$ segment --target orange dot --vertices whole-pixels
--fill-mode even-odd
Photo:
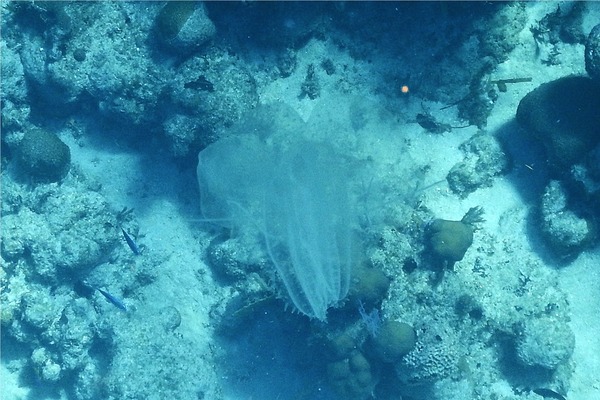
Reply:
[[[403,85],[402,87],[401,85],[401,92],[405,94],[409,92],[409,87],[407,85]]]

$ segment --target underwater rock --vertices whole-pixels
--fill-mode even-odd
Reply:
[[[243,62],[224,51],[214,48],[201,55],[194,55],[181,64],[173,78],[173,87],[170,94],[173,108],[168,117],[164,120],[162,128],[170,154],[183,158],[217,140],[225,129],[230,127],[258,104],[258,95],[256,81]]]
[[[483,316],[483,310],[480,303],[474,296],[468,294],[464,294],[459,296],[454,305],[454,309],[456,313],[459,317],[463,318],[467,316],[474,320],[480,320]]]
[[[297,66],[297,54],[291,49],[286,49],[277,57],[277,61],[276,65],[282,78],[286,78],[292,75],[295,70]]]
[[[465,154],[464,160],[454,165],[446,177],[451,190],[463,198],[480,188],[492,186],[493,178],[503,173],[508,167],[509,161],[498,140],[494,136],[483,133],[477,134],[461,145],[460,148]]]
[[[218,238],[212,241],[207,249],[207,259],[209,264],[218,277],[230,281],[240,281],[248,279],[249,274],[259,271],[268,264],[267,258],[260,250],[260,242],[254,238],[247,236],[242,237],[236,237],[225,240]]]
[[[570,175],[570,180],[573,184],[572,186],[576,191],[576,195],[580,195],[589,204],[600,204],[600,143],[596,148],[589,153],[583,162],[575,165],[571,168]],[[597,212],[600,212],[598,208]]]
[[[592,221],[581,217],[568,207],[568,200],[566,191],[558,181],[551,181],[546,188],[541,201],[542,231],[545,237],[548,241],[553,251],[565,257],[573,256],[577,254],[584,248],[591,243],[595,235],[595,230]]]
[[[479,23],[483,25],[478,27],[479,49],[480,53],[485,56],[492,56],[499,63],[506,61],[510,52],[519,44],[519,33],[526,27],[528,19],[525,5],[521,3],[503,3],[495,13],[491,19],[484,19]]]
[[[583,17],[586,12],[586,7],[585,2],[574,2],[572,6],[565,7],[563,6],[557,6],[555,11],[548,13],[534,25],[529,28],[537,44],[546,43],[553,45],[553,51],[560,42],[572,44],[578,43],[583,44],[585,40],[585,35],[582,30]]]
[[[17,50],[8,46],[5,40],[0,42],[0,51],[2,55],[2,62],[0,66],[0,73],[2,77],[2,106],[0,111],[1,115],[0,121],[2,132],[2,141],[11,144],[11,137],[7,138],[7,134],[13,130],[17,130],[23,127],[26,121],[28,121],[30,113],[30,104],[27,100],[28,95],[23,65],[21,59]]]
[[[563,174],[568,168],[582,160],[600,141],[600,86],[600,82],[586,77],[571,76],[561,78],[541,85],[528,94],[520,101],[516,115],[517,121],[525,127],[527,132],[542,143],[545,147],[549,160],[549,164],[554,173]]]
[[[177,308],[173,306],[167,306],[162,309],[160,313],[162,320],[163,327],[165,328],[165,331],[169,332],[173,331],[180,326],[181,322],[181,315]]]
[[[39,378],[45,381],[55,382],[59,380],[61,376],[61,367],[54,360],[55,356],[50,354],[47,349],[42,347],[35,349],[32,353],[31,358],[31,362]]]
[[[481,65],[471,78],[469,85],[469,91],[467,95],[457,103],[458,113],[460,119],[468,121],[468,125],[475,125],[482,130],[487,125],[487,119],[491,113],[495,103],[498,98],[498,92],[489,80],[489,74],[496,68],[497,62],[493,57],[489,56],[481,59]]]
[[[318,77],[315,70],[314,64],[310,64],[307,69],[307,71],[305,79],[301,86],[301,97],[307,96],[309,99],[313,100],[319,97],[321,89]]]
[[[516,345],[517,359],[526,366],[541,367],[552,370],[564,363],[569,361],[573,353],[575,345],[575,337],[567,322],[558,320],[553,318],[535,318],[527,321],[522,334],[519,338]]]
[[[31,178],[45,182],[55,182],[60,180],[69,172],[71,157],[69,147],[54,134],[44,130],[38,129],[30,129],[25,134],[18,148],[18,164],[23,172]]]
[[[42,331],[49,329],[56,315],[60,315],[64,306],[64,298],[54,298],[47,288],[37,285],[30,284],[28,292],[24,293],[21,299],[22,309],[22,317],[21,321],[26,324],[31,329]]]
[[[355,336],[352,332],[348,331],[334,337],[329,340],[328,345],[328,349],[332,357],[336,360],[340,360],[346,358],[354,351],[360,346],[360,342]]]
[[[371,372],[371,368],[367,359],[358,351],[354,351],[351,356],[343,360],[332,362],[327,365],[327,376],[330,384],[334,389],[342,398],[350,400],[360,400],[369,398],[376,382]]]
[[[103,379],[103,372],[100,366],[98,366],[96,362],[87,362],[79,372],[74,383],[73,390],[76,400],[88,400],[98,398],[100,397],[101,384]]]
[[[83,184],[74,180],[67,180],[60,185],[39,185],[32,191],[24,186],[3,185],[3,191],[11,198],[18,196],[24,199],[17,213],[6,215],[6,226],[10,226],[2,240],[2,255],[7,261],[16,262],[26,254],[27,265],[37,278],[41,278],[46,282],[65,282],[65,274],[81,276],[110,259],[116,247],[121,245],[121,238],[115,228],[117,223],[114,212],[104,197],[98,193],[90,190]]]
[[[586,70],[590,77],[597,80],[600,80],[600,24],[597,24],[591,31],[587,39],[585,46],[585,62]]]
[[[207,43],[216,32],[216,28],[207,15],[204,5],[200,2],[182,1],[171,1],[166,3],[157,16],[155,22],[155,34],[158,40],[169,50],[176,53],[187,54],[192,52]]]

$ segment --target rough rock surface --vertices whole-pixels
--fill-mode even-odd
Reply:
[[[593,28],[588,37],[585,46],[585,62],[586,70],[590,77],[597,80],[600,80],[600,23]]]

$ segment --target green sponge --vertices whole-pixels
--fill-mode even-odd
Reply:
[[[391,320],[383,322],[376,336],[372,338],[371,342],[372,348],[377,356],[384,362],[394,362],[398,360],[403,356],[407,354],[414,348],[416,341],[416,333],[412,326],[405,323]]]
[[[473,228],[468,224],[462,221],[453,221],[438,219],[433,221],[429,227],[431,236],[430,243],[433,250],[436,255],[449,263],[450,267],[456,262],[461,260],[472,243],[473,239]]]

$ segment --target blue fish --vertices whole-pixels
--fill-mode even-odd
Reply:
[[[553,390],[545,388],[538,388],[531,391],[545,398],[543,399],[548,399],[567,400],[564,396]]]
[[[96,288],[106,299],[118,308],[122,310],[123,311],[127,312],[127,309],[124,303],[119,299],[107,292],[99,288]]]
[[[139,255],[142,253],[141,252],[138,246],[130,235],[122,228],[122,232],[125,239],[129,247],[135,255]]]

